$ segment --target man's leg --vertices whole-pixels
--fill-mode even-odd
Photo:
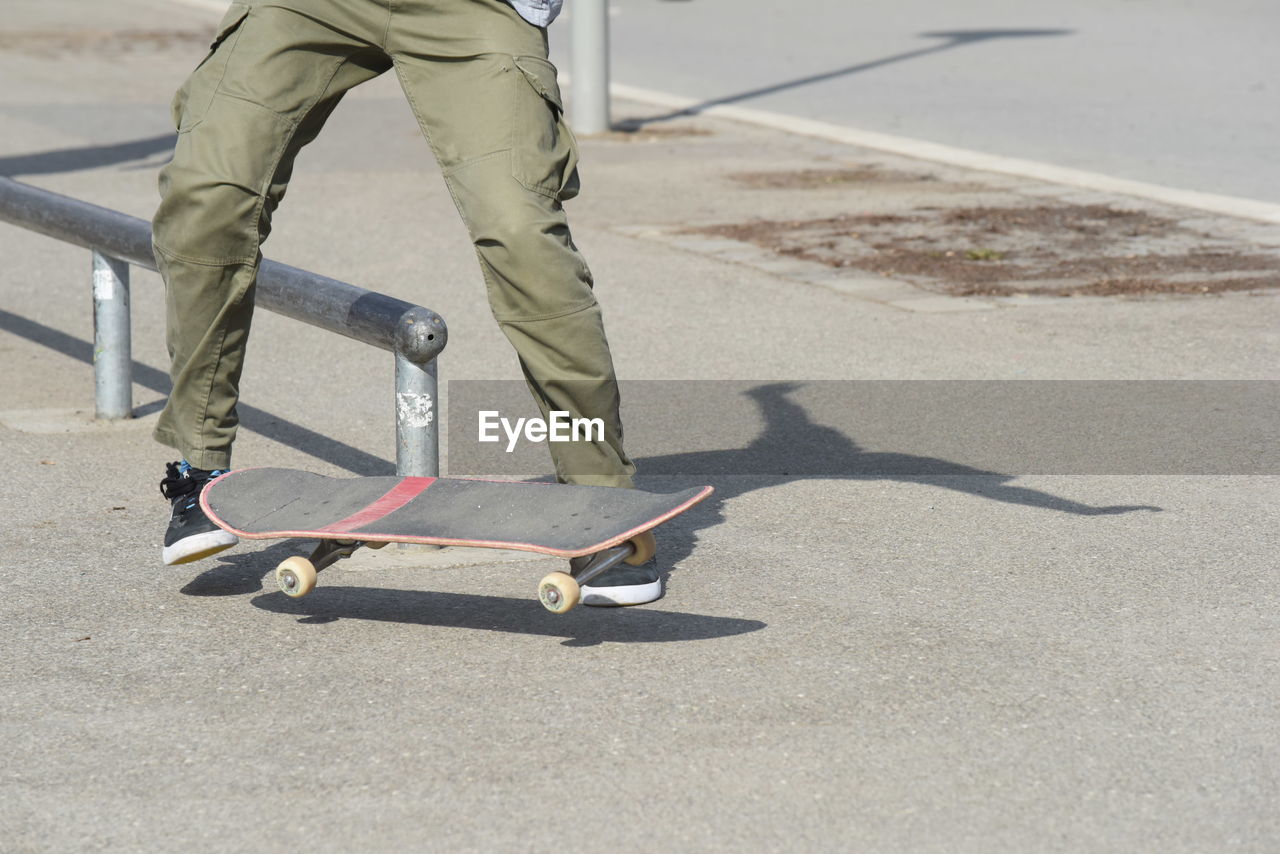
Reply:
[[[494,316],[516,351],[529,387],[545,419],[553,409],[604,422],[603,437],[589,441],[549,443],[559,480],[572,483],[630,488],[635,467],[624,451],[616,377],[590,272],[572,240],[561,202],[577,194],[577,146],[563,119],[555,68],[547,61],[544,32],[526,23],[502,0],[455,0],[454,14],[482,16],[488,23],[468,29],[486,33],[488,52],[458,57],[437,56],[430,37],[414,30],[415,20],[397,26],[401,11],[394,16],[389,46],[404,90],[442,166],[447,183],[476,247]],[[611,570],[583,591],[585,604],[637,604],[662,595],[657,569],[648,565]],[[456,44],[443,33],[442,45]]]
[[[349,33],[319,23],[312,17],[275,6],[252,6],[233,2],[209,55],[175,97],[174,116],[179,132],[174,158],[159,176],[162,200],[152,225],[157,264],[166,283],[167,333],[173,388],[155,431],[156,440],[179,450],[188,464],[169,473],[161,489],[173,502],[173,516],[165,545],[165,563],[189,562],[229,546],[235,539],[220,535],[198,508],[198,492],[213,471],[228,468],[238,422],[236,403],[253,308],[253,292],[262,242],[269,232],[271,213],[284,195],[295,155],[319,130],[346,90],[388,69],[390,61],[357,32]],[[386,26],[384,9],[378,21],[368,20],[367,30],[380,36]]]
[[[529,55],[491,54],[445,60],[392,54],[403,86],[439,159],[449,187],[476,247],[494,317],[516,350],[529,387],[544,417],[552,410],[566,411],[574,418],[597,418],[605,423],[602,440],[549,444],[560,480],[571,483],[630,487],[634,467],[623,448],[616,378],[590,272],[573,243],[561,201],[576,193],[576,146],[561,117],[554,68],[545,58]],[[538,33],[512,11],[523,28]]]

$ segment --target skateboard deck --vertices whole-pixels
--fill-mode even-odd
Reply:
[[[581,557],[617,545],[684,512],[712,492],[711,487],[692,488],[671,495],[602,487],[444,478],[384,477],[333,478],[297,470],[260,468],[235,471],[211,481],[202,494],[200,503],[214,523],[240,537],[252,539],[287,538],[341,539],[515,549],[568,558]]]
[[[667,494],[603,487],[430,477],[372,477],[334,478],[291,469],[259,468],[234,471],[209,482],[199,501],[213,523],[246,539],[302,538],[351,543],[344,555],[336,545],[322,543],[310,561],[291,557],[276,571],[283,590],[291,595],[304,595],[312,588],[315,572],[363,544],[408,543],[522,550],[567,558],[577,558],[615,550],[612,566],[642,550],[637,538],[706,498],[713,491],[710,485]],[[288,562],[305,575],[300,593],[287,586],[299,579],[286,573]],[[553,573],[561,587],[574,587],[569,596],[576,604],[576,585],[566,584],[566,573]],[[558,612],[547,599],[539,590],[545,606]]]

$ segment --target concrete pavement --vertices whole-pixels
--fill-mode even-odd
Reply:
[[[1271,151],[1280,126],[1280,62],[1268,35],[1280,27],[1280,9],[1265,0],[1230,0],[1210,6],[1185,0],[1146,4],[1113,0],[1034,4],[989,0],[944,4],[921,0],[871,4],[827,0],[708,2],[613,1],[613,75],[619,83],[983,152],[1192,190],[1280,202],[1280,175]],[[567,33],[552,41],[569,61]]]
[[[534,584],[551,562],[500,560],[469,553],[340,565],[303,601],[273,591],[271,569],[302,544],[247,545],[192,568],[157,565],[167,507],[154,490],[168,454],[148,437],[165,388],[161,288],[156,276],[134,271],[135,421],[117,426],[87,423],[92,397],[89,253],[0,226],[0,522],[10,545],[0,556],[0,838],[6,851],[481,850],[1271,851],[1280,843],[1276,617],[1277,479],[1239,462],[1231,474],[890,473],[758,474],[747,451],[783,410],[796,440],[772,442],[784,465],[826,445],[894,453],[891,437],[865,448],[856,424],[784,388],[814,380],[1274,380],[1280,337],[1272,263],[1280,237],[1262,225],[918,162],[727,122],[697,119],[584,141],[584,196],[569,206],[576,240],[592,262],[620,373],[626,380],[758,380],[764,405],[752,421],[705,418],[679,448],[648,428],[635,437],[645,487],[666,490],[708,480],[718,496],[663,529],[670,592],[651,607],[550,616],[533,601]],[[76,4],[74,17],[25,0],[14,5],[0,58],[0,172],[143,217],[153,210],[170,93],[197,54],[210,14],[153,0]],[[432,307],[450,322],[444,379],[517,379],[516,361],[488,314],[473,253],[394,81],[384,78],[353,94],[301,160],[266,253],[275,258]],[[393,452],[390,356],[261,312],[244,381],[245,422],[236,465],[289,465],[331,474],[386,472]],[[989,210],[1052,209],[1058,226],[1008,226],[1003,234],[967,230]],[[963,260],[1013,290],[956,291]],[[698,452],[721,473],[672,473],[663,458]],[[1089,234],[1099,207],[1126,212],[1121,230]],[[876,269],[886,253],[915,265]],[[1213,252],[1225,267],[1191,269]]]

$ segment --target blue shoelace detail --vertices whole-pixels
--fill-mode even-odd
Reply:
[[[168,464],[168,475],[161,485],[161,491],[167,498],[176,499],[180,496],[190,496],[183,503],[182,512],[188,512],[197,505],[201,489],[204,483],[228,472],[225,470],[216,470],[206,473],[191,466],[187,461],[183,460],[178,465]],[[195,486],[192,472],[201,472],[195,476],[200,478],[200,487]]]
[[[179,474],[183,476],[188,476],[189,472],[193,470],[193,467],[187,461],[183,460],[179,466]],[[209,472],[209,480],[227,473],[229,471],[220,469]]]

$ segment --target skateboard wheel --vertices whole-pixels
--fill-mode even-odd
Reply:
[[[546,609],[554,613],[563,614],[575,607],[580,599],[580,587],[574,578],[566,573],[557,571],[549,574],[543,578],[539,584],[538,590],[539,600]]]
[[[646,531],[629,540],[635,550],[633,554],[623,560],[630,565],[641,565],[655,556],[656,552],[656,540],[654,534],[650,531]]]
[[[316,584],[317,572],[312,562],[305,558],[296,556],[288,558],[279,564],[276,570],[276,580],[281,591],[287,595],[294,598],[305,596],[313,590]]]
[[[388,542],[378,541],[374,541],[372,542],[364,542],[363,545],[368,548],[375,550],[383,548],[389,544]]]

